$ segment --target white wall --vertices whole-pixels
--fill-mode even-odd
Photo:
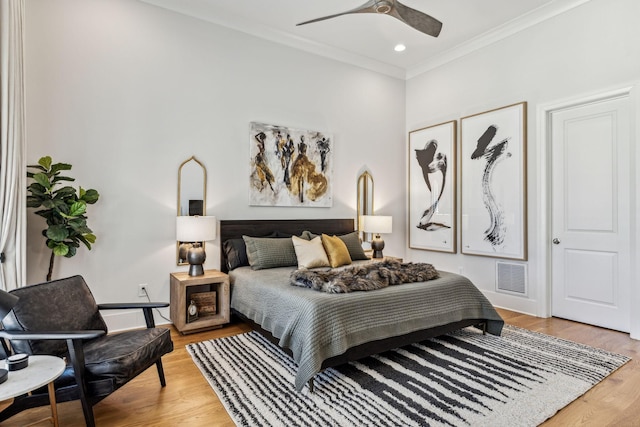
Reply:
[[[182,161],[195,154],[208,169],[207,213],[221,219],[355,217],[356,178],[366,165],[375,178],[376,213],[394,215],[394,234],[385,237],[387,254],[404,255],[407,260],[432,262],[439,268],[458,272],[460,267],[498,306],[540,314],[540,298],[546,285],[539,258],[544,242],[537,224],[539,213],[537,106],[640,81],[639,28],[634,19],[640,15],[640,3],[635,0],[594,0],[492,45],[405,82],[309,54],[132,0],[31,0],[27,2],[26,57],[28,164],[45,155],[72,164],[78,185],[99,190],[102,200],[89,208],[89,223],[99,238],[92,252],[82,248],[73,259],[56,259],[55,278],[82,273],[99,302],[137,300],[137,283],[148,283],[152,300],[169,300],[169,273],[185,269],[175,266],[174,219],[176,207],[177,169]],[[494,293],[495,259],[406,249],[406,135],[411,130],[522,101],[528,101],[529,299]],[[331,132],[334,136],[334,207],[326,209],[248,207],[249,144],[248,124],[251,120]],[[28,212],[28,283],[42,282],[46,273],[49,253],[44,247],[41,219]],[[122,328],[143,324],[142,318],[116,314],[108,319],[111,327]],[[218,268],[219,241],[208,244],[206,268]]]
[[[186,269],[175,265],[175,221],[178,166],[193,154],[205,164],[208,174],[207,213],[222,219],[355,217],[356,178],[366,165],[375,178],[376,213],[393,215],[395,234],[385,237],[387,254],[404,253],[405,206],[405,82],[309,54],[132,0],[28,0],[26,22],[27,156],[30,165],[43,155],[51,155],[54,161],[72,163],[71,173],[84,188],[96,188],[102,196],[97,204],[88,208],[88,224],[99,238],[91,252],[82,247],[74,258],[57,258],[53,278],[83,274],[98,302],[137,301],[137,284],[147,283],[152,300],[169,300],[169,273]],[[248,127],[251,120],[328,132],[334,134],[334,204],[332,208],[264,208],[248,206],[249,142]],[[49,253],[40,232],[45,224],[32,212],[28,212],[28,284],[45,280]],[[107,320],[116,329],[143,324],[142,316],[130,317],[118,313]],[[219,268],[219,241],[208,243],[206,268]]]
[[[495,259],[461,254],[447,254],[407,249],[406,257],[411,260],[432,262],[440,268],[458,272],[460,267],[490,298],[494,304],[525,312],[544,315],[544,290],[547,285],[544,269],[539,268],[541,264],[540,254],[548,243],[537,223],[542,213],[539,183],[542,171],[538,156],[539,143],[537,107],[548,103],[637,83],[640,79],[640,28],[637,24],[637,18],[640,14],[640,3],[636,0],[592,0],[572,10],[450,63],[409,80],[407,84],[407,131],[523,101],[528,101],[528,216],[529,258],[528,262],[529,298],[516,297],[495,293]]]

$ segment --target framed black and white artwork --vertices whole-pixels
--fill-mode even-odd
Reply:
[[[526,136],[527,128],[526,124],[527,104],[524,102],[461,118],[461,252],[465,254],[479,255],[520,260],[527,260],[527,229]]]
[[[409,132],[409,206],[408,235],[410,248],[456,253],[456,120]]]
[[[249,204],[255,206],[332,207],[332,172],[333,168],[332,149],[332,135],[323,132],[289,128],[290,127],[250,122],[250,167]]]

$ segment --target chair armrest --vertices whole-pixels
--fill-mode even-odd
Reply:
[[[139,303],[110,303],[98,304],[98,309],[102,309],[106,310],[113,309],[135,309],[154,308],[158,308],[167,307],[171,304],[164,302],[141,302]]]
[[[2,330],[0,333],[0,337],[12,340],[73,340],[92,339],[104,335],[106,332],[102,330],[90,330],[68,331],[10,331]]]

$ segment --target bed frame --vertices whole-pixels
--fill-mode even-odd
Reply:
[[[220,220],[220,241],[223,242],[229,239],[240,238],[244,235],[257,236],[265,236],[275,231],[299,236],[305,229],[317,234],[345,234],[355,230],[353,219],[308,219],[306,220]],[[469,326],[475,325],[482,328],[483,332],[487,329],[484,319],[467,319],[465,320],[428,329],[421,330],[398,336],[366,343],[350,348],[343,354],[326,359],[322,364],[322,369],[340,365],[352,361],[438,336]],[[242,313],[232,310],[235,315],[244,321],[276,345],[280,341],[268,331],[264,330],[260,325],[245,317]],[[220,261],[221,269],[226,272],[226,257],[222,248]],[[313,391],[313,378],[309,383],[310,390]],[[287,348],[282,349],[291,356],[291,351]]]

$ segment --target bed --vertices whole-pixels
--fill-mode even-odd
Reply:
[[[291,355],[298,364],[295,386],[301,391],[307,383],[313,391],[313,377],[323,369],[444,334],[468,326],[476,326],[491,334],[500,335],[504,322],[484,295],[465,277],[452,273],[441,271],[438,279],[383,288],[374,291],[331,294],[290,285],[288,277],[298,266],[281,266],[256,270],[232,261],[239,254],[230,252],[228,243],[241,241],[242,236],[268,236],[273,239],[285,239],[292,235],[300,236],[305,230],[317,234],[348,235],[354,232],[354,219],[313,219],[309,220],[224,220],[220,221],[221,269],[230,275],[232,312]],[[372,263],[370,260],[358,260],[354,264]]]

